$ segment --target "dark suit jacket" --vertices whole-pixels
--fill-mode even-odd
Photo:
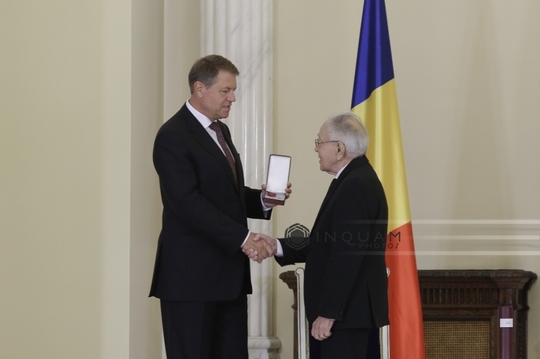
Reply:
[[[280,239],[285,257],[275,259],[282,265],[305,262],[305,278],[304,287],[306,315],[311,324],[318,316],[335,319],[333,329],[381,327],[389,323],[388,316],[387,277],[384,252],[387,230],[388,211],[386,199],[382,185],[366,157],[362,156],[351,161],[330,187],[320,209],[311,232],[307,246],[300,248],[294,243],[302,243],[293,239]]]
[[[249,260],[240,248],[248,233],[247,218],[265,218],[260,197],[261,191],[245,187],[241,161],[230,137],[230,133],[226,125],[220,122],[225,137],[235,160],[239,183],[236,185],[232,171],[222,151],[185,105],[172,118],[162,125],[156,136],[153,155],[154,165],[159,177],[163,207],[162,230],[160,234],[150,295],[166,300],[179,301],[209,301],[234,300],[242,293],[251,293]]]

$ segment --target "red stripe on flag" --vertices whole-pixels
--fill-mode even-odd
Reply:
[[[389,294],[390,334],[390,358],[414,359],[425,358],[423,322],[417,318],[422,318],[422,311],[413,237],[411,221],[389,232],[387,239],[386,264],[390,271],[389,278]]]

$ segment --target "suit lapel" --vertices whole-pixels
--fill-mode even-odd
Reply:
[[[315,228],[319,219],[321,215],[324,211],[328,203],[332,198],[335,192],[339,185],[347,176],[350,173],[356,168],[362,165],[367,162],[367,158],[365,156],[361,156],[354,159],[349,163],[343,171],[338,178],[333,180],[330,185],[326,195],[322,203],[313,226]]]
[[[336,189],[339,183],[342,178],[342,176],[341,176],[337,179],[333,179],[331,183],[324,199],[319,210],[317,215],[313,226],[312,232],[313,234],[313,229],[315,229],[318,222],[327,205]]]
[[[200,123],[193,115],[186,106],[182,107],[185,111],[184,117],[187,129],[192,133],[194,139],[205,149],[210,153],[223,168],[225,172],[235,187],[237,187],[235,179],[226,157],[225,156],[219,146],[211,137]],[[238,170],[239,165],[241,166],[239,157],[233,145],[227,128],[220,122],[221,127],[232,154],[234,158],[238,176],[238,184],[243,186],[243,178]]]
[[[340,178],[336,179],[333,179],[331,183],[324,199],[321,205],[319,213],[320,212],[321,212],[324,207],[325,207],[327,203],[330,199],[336,188],[337,187],[340,180]]]

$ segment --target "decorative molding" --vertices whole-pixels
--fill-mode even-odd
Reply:
[[[441,255],[445,256],[454,255],[464,256],[471,255],[536,256],[540,256],[540,220],[422,220],[412,221],[415,234],[416,255]]]

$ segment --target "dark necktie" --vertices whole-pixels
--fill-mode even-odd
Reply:
[[[235,163],[232,155],[228,147],[226,142],[222,131],[217,121],[213,121],[210,127],[213,131],[214,130],[217,136],[218,141],[228,161],[234,176],[236,182],[238,185],[238,181]]]

